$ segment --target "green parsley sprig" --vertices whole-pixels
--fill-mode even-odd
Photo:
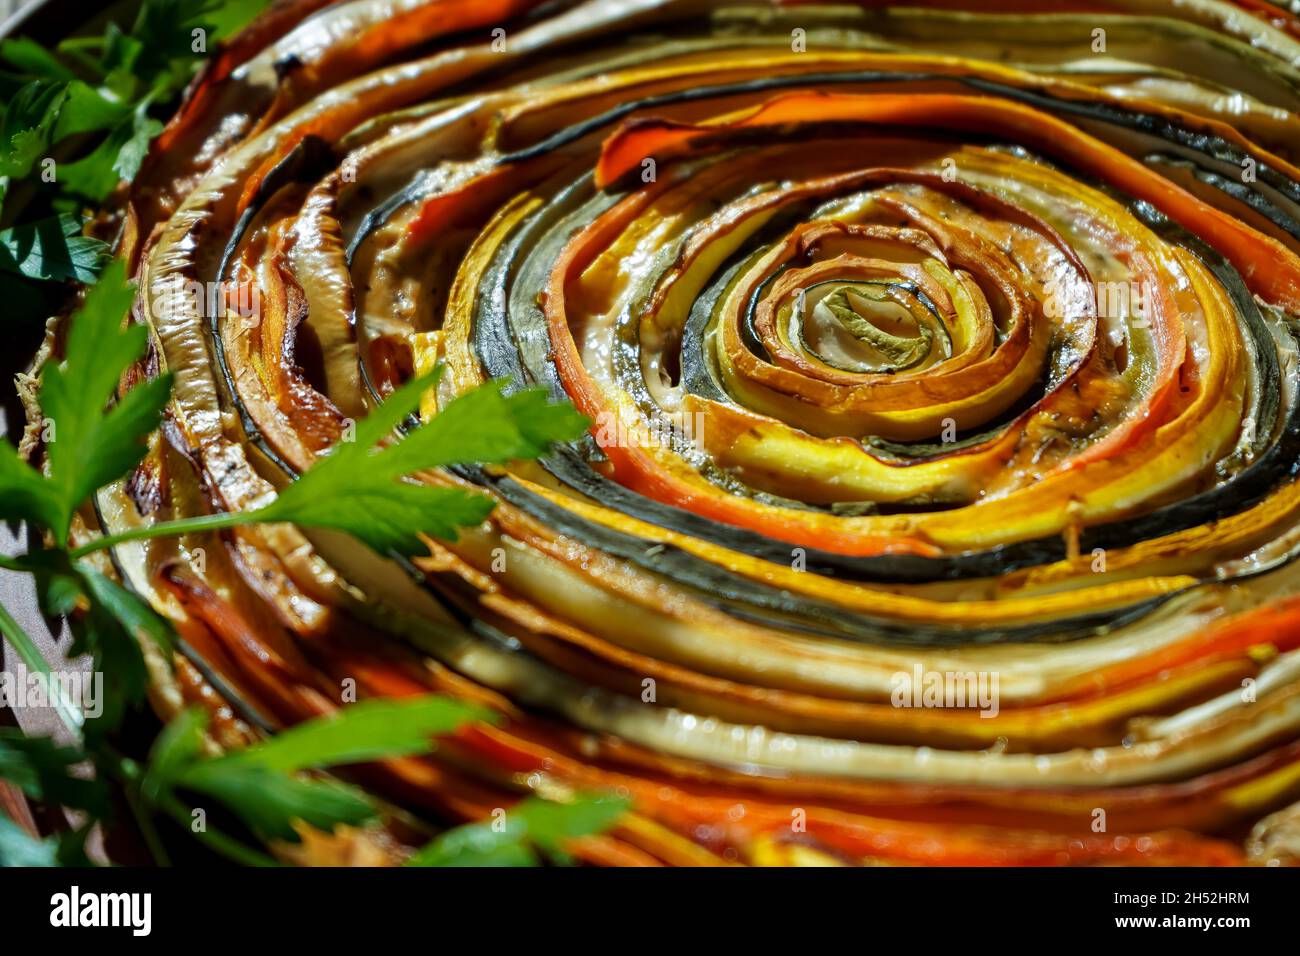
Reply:
[[[303,823],[327,832],[340,825],[363,826],[379,817],[379,809],[363,791],[315,772],[369,760],[431,753],[437,740],[471,721],[495,721],[492,712],[442,696],[431,695],[401,700],[373,700],[352,704],[336,715],[307,722],[243,750],[215,757],[203,754],[206,714],[188,709],[169,724],[158,738],[144,767],[105,748],[91,755],[97,772],[90,778],[75,771],[89,759],[86,752],[0,728],[0,777],[12,781],[32,799],[80,810],[92,821],[105,818],[110,804],[107,780],[111,779],[144,814],[164,813],[218,854],[247,865],[277,865],[272,857],[208,823],[199,813],[210,799],[225,808],[262,840],[298,842]],[[566,804],[529,797],[490,820],[449,830],[410,857],[409,866],[473,866],[536,865],[543,856],[561,864],[569,862],[564,842],[606,830],[628,809],[626,799],[580,794]],[[0,814],[0,865],[88,865],[83,845],[91,822],[56,837],[38,840]],[[151,825],[144,828],[159,857],[166,858]]]
[[[436,380],[436,372],[405,385],[356,427],[353,441],[343,442],[262,509],[162,522],[71,546],[73,516],[98,489],[127,475],[141,459],[169,398],[170,380],[164,375],[120,392],[124,375],[145,356],[146,331],[127,322],[135,291],[119,261],[108,264],[71,319],[62,361],[45,364],[37,396],[44,415],[45,470],[34,469],[10,446],[0,442],[0,520],[21,521],[43,531],[50,545],[18,558],[0,558],[0,567],[33,575],[44,613],[68,617],[74,638],[72,654],[88,653],[109,683],[101,716],[84,722],[74,703],[55,696],[55,707],[78,738],[74,748],[0,729],[0,779],[10,780],[33,800],[78,811],[86,823],[56,837],[38,841],[0,813],[0,863],[35,865],[86,864],[85,837],[93,823],[111,819],[110,783],[122,793],[155,857],[168,861],[152,818],[158,813],[171,817],[217,853],[252,866],[276,861],[237,835],[189,825],[198,801],[215,801],[261,841],[297,841],[302,824],[325,830],[372,821],[378,810],[366,794],[325,774],[340,765],[429,752],[436,737],[491,714],[444,697],[353,703],[334,716],[301,725],[245,750],[213,757],[203,751],[204,716],[187,711],[163,729],[145,766],[118,753],[110,742],[126,711],[143,702],[148,680],[140,641],[170,652],[175,639],[169,624],[141,599],[89,563],[89,555],[124,541],[269,522],[286,522],[346,531],[380,552],[419,553],[422,534],[453,540],[459,528],[479,524],[491,510],[491,499],[461,489],[416,483],[409,476],[454,464],[503,462],[538,457],[555,442],[579,437],[587,422],[568,405],[550,403],[541,389],[507,392],[500,381],[451,401],[428,423],[398,438],[393,434]],[[532,865],[544,858],[565,863],[564,841],[606,829],[626,808],[626,801],[580,794],[567,804],[527,799],[496,821],[451,830],[412,857],[415,865]],[[50,665],[8,611],[0,606],[0,629],[31,671],[49,676]]]
[[[0,41],[0,222],[9,223],[32,208],[48,213],[0,230],[0,290],[11,318],[42,321],[57,301],[63,282],[92,282],[109,257],[107,244],[82,234],[85,215],[99,207],[123,181],[132,179],[139,171],[153,139],[164,129],[159,117],[174,102],[220,39],[234,34],[263,9],[269,0],[144,0],[128,31],[111,22],[101,36],[69,38],[50,50],[26,36]]]

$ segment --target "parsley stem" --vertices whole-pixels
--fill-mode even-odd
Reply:
[[[88,36],[90,37],[74,37],[66,38],[59,42],[57,49],[62,54],[72,50],[84,50],[89,49],[98,50],[103,48],[105,44],[103,37]]]
[[[122,784],[122,793],[148,850],[156,866],[171,867],[170,859],[140,790],[141,770],[136,762],[119,754],[107,745],[103,745],[103,756],[110,769]]]
[[[100,537],[86,543],[70,552],[70,557],[75,560],[97,551],[107,549],[126,542],[198,532],[219,530],[255,522],[258,512],[225,512],[199,516],[134,528],[114,534]]]
[[[83,717],[74,703],[65,696],[62,682],[54,679],[49,665],[33,641],[4,606],[0,604],[0,630],[29,669],[44,676],[52,698],[52,703],[60,718],[76,738],[80,739]]]

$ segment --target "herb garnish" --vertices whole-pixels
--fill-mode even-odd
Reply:
[[[334,715],[298,725],[243,750],[213,756],[205,742],[206,715],[186,710],[162,730],[144,766],[116,752],[111,740],[126,711],[142,704],[149,681],[140,640],[170,652],[175,639],[168,621],[88,559],[120,541],[283,521],[346,531],[380,552],[419,553],[422,534],[447,539],[489,515],[491,500],[459,488],[415,483],[407,476],[456,463],[500,463],[542,455],[552,443],[581,435],[586,421],[568,405],[554,404],[538,389],[508,393],[493,382],[450,403],[429,422],[397,440],[393,434],[436,380],[436,373],[408,383],[356,427],[354,441],[342,442],[262,510],[179,519],[71,545],[74,515],[98,489],[123,477],[139,464],[170,395],[166,374],[121,390],[124,377],[145,354],[147,331],[127,321],[136,290],[104,243],[83,234],[82,219],[136,172],[162,125],[156,115],[189,83],[202,56],[193,38],[226,36],[259,12],[265,0],[145,0],[130,32],[111,24],[101,37],[71,39],[50,51],[29,39],[0,40],[0,86],[8,104],[0,121],[0,203],[18,180],[56,214],[0,230],[0,292],[17,314],[44,320],[52,296],[65,295],[70,283],[93,284],[70,323],[61,362],[48,361],[39,380],[46,470],[35,470],[6,443],[0,443],[0,518],[40,528],[50,546],[17,558],[0,558],[0,567],[33,575],[44,613],[68,617],[74,636],[72,655],[88,654],[109,683],[102,714],[90,721],[57,693],[53,703],[77,740],[74,747],[0,728],[0,775],[35,801],[80,812],[85,822],[74,830],[40,841],[0,813],[0,865],[86,865],[85,837],[95,823],[112,819],[111,786],[121,791],[158,863],[168,862],[152,817],[167,814],[219,854],[248,865],[274,864],[276,860],[235,834],[189,827],[196,800],[214,799],[251,834],[265,841],[299,841],[302,826],[363,825],[379,812],[367,794],[327,774],[342,765],[431,752],[440,737],[470,722],[495,720],[492,712],[443,696],[350,703]],[[474,824],[447,832],[411,858],[414,865],[531,865],[543,857],[565,863],[564,841],[608,828],[627,808],[624,799],[577,794],[568,803],[529,798],[508,811],[505,825]],[[30,636],[0,606],[0,630],[33,673],[51,674]],[[52,152],[63,157],[48,182],[38,174]]]

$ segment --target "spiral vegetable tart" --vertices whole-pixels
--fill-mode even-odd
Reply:
[[[285,0],[211,61],[110,219],[141,290],[134,314],[153,334],[146,374],[174,375],[173,403],[137,474],[100,494],[84,533],[266,504],[409,378],[442,367],[420,417],[490,379],[546,388],[590,419],[589,435],[534,462],[437,470],[419,480],[479,491],[496,505],[480,527],[409,553],[376,554],[334,532],[277,525],[116,546],[115,571],[175,624],[184,641],[173,670],[154,657],[158,709],[204,704],[225,747],[340,707],[341,683],[368,697],[443,692],[492,708],[501,720],[460,731],[432,755],[370,766],[365,783],[400,807],[450,820],[481,819],[524,795],[613,790],[634,808],[611,833],[574,842],[578,858],[599,864],[1290,864],[1300,855],[1300,508],[1297,364],[1300,307],[1300,21],[1279,4],[1121,0],[1105,4],[937,3],[907,7],[613,0],[547,4],[501,0]],[[376,827],[328,844],[355,861],[400,861],[403,842]],[[178,289],[219,288],[215,310]]]

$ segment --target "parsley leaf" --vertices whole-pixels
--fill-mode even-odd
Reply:
[[[630,807],[628,800],[601,795],[580,794],[567,802],[550,801],[534,797],[521,801],[497,819],[470,824],[447,831],[407,860],[407,866],[530,866],[539,864],[538,849],[557,862],[570,862],[562,846],[566,841],[603,832],[611,827]]]
[[[144,438],[158,426],[171,383],[164,377],[138,385],[105,413],[124,371],[143,353],[147,334],[143,327],[121,328],[135,293],[124,277],[124,265],[119,262],[107,269],[71,322],[63,365],[48,364],[42,374],[40,402],[49,420],[44,428],[49,477],[28,466],[8,443],[0,443],[0,518],[27,521],[48,528],[60,546],[66,544],[73,513],[96,489],[126,473],[144,454]],[[74,562],[66,552],[40,550],[21,559],[21,566],[35,576],[42,609],[49,615],[68,616],[74,639],[70,654],[90,653],[106,684],[103,713],[84,727],[93,736],[116,725],[124,709],[142,699],[149,679],[138,641],[147,638],[169,649],[171,628],[137,597],[86,564]]]
[[[74,162],[62,164],[59,171],[59,180],[66,192],[84,199],[92,204],[104,203],[123,180],[130,180],[137,174],[147,154],[150,142],[163,130],[163,124],[149,115],[148,111],[153,100],[146,98],[140,102],[125,120],[112,129],[107,138],[90,154]]]
[[[177,784],[183,788],[214,798],[234,813],[261,839],[300,842],[295,824],[301,822],[327,832],[340,825],[359,825],[373,818],[376,812],[370,801],[360,790],[332,781],[311,779],[276,772],[254,764],[226,765],[214,761],[198,763],[183,773]]]
[[[79,773],[78,767],[87,763],[87,753],[60,745],[48,737],[27,737],[16,729],[0,728],[0,778],[11,782],[33,800],[85,811],[94,820],[107,816],[110,809],[109,793],[102,779]],[[93,824],[88,822],[80,828],[43,840],[34,838],[0,811],[0,866],[76,866],[89,864],[84,847],[85,840]]]
[[[27,179],[37,207],[76,213],[100,204],[139,172],[151,143],[164,126],[150,111],[174,99],[193,78],[200,62],[214,51],[220,39],[239,30],[266,7],[268,0],[144,0],[128,34],[111,22],[101,37],[74,37],[49,50],[30,38],[0,40],[0,62],[17,71],[0,73],[0,86],[7,100],[0,123],[0,200],[8,179]],[[0,244],[33,247],[35,233],[52,230],[51,237],[68,239],[66,257],[0,255],[0,281],[10,313],[43,319],[50,305],[32,283],[75,279],[88,282],[104,263],[103,246],[92,239],[71,236],[48,223],[30,223],[5,233]],[[56,146],[61,150],[54,177],[37,183],[32,174],[37,164],[52,157]]]
[[[418,407],[422,394],[436,383],[438,371],[405,384],[357,426],[355,441],[341,443],[298,480],[281,490],[275,502],[249,516],[254,520],[291,522],[346,531],[382,553],[394,550],[411,556],[424,550],[416,532],[455,541],[458,528],[475,525],[486,518],[493,505],[489,498],[459,489],[412,484],[401,479],[416,472],[467,462],[496,463],[539,456],[552,442],[579,437],[587,421],[568,404],[549,404],[543,389],[529,389],[505,395],[503,381],[491,382],[452,401],[430,421],[407,434],[405,439],[381,448],[373,447]],[[337,506],[343,500],[350,502],[347,508]]]
[[[108,267],[72,320],[63,365],[48,364],[42,372],[40,400],[43,411],[54,422],[47,439],[48,481],[57,501],[57,514],[18,515],[42,520],[62,546],[66,541],[73,512],[93,491],[126,473],[145,453],[145,437],[158,426],[170,389],[170,377],[164,375],[136,386],[106,414],[104,409],[115,393],[122,373],[144,353],[148,331],[142,326],[121,327],[122,320],[134,298],[135,288],[125,281],[125,265],[119,261]],[[6,511],[5,491],[0,489],[0,514]],[[0,474],[9,477],[13,466],[0,464]],[[20,488],[30,488],[29,480],[19,483]]]
[[[109,804],[107,790],[98,779],[76,775],[74,768],[86,761],[83,751],[59,745],[49,737],[28,737],[13,728],[0,728],[0,777],[13,783],[33,800],[89,811],[100,816],[107,814]]]
[[[73,81],[68,84],[66,97],[60,108],[53,136],[56,141],[75,135],[112,129],[132,113],[129,103],[122,102],[115,94],[105,95],[105,91],[98,90],[81,81]]]
[[[44,47],[30,38],[17,38],[0,41],[0,59],[30,75],[56,81],[69,81],[75,79],[75,74]]]
[[[108,257],[108,246],[99,240],[81,235],[81,221],[79,216],[66,214],[0,231],[0,270],[39,280],[93,282]]]
[[[148,109],[152,100],[146,99],[139,104],[133,114],[128,136],[124,135],[113,168],[122,180],[132,180],[139,171],[147,155],[149,146],[153,139],[163,131],[163,124],[149,116]]]
[[[61,498],[54,487],[24,461],[8,442],[0,442],[0,519],[8,521],[29,521],[48,528],[54,528],[63,521],[64,511]]]
[[[141,780],[141,794],[150,802],[159,803],[186,767],[202,758],[202,736],[207,724],[206,714],[197,707],[182,711],[166,724],[154,742],[150,751],[148,765]]]
[[[216,798],[262,838],[299,841],[294,823],[300,821],[327,831],[340,824],[359,824],[375,816],[373,805],[361,791],[333,781],[297,775],[303,771],[384,758],[426,753],[434,747],[433,737],[451,732],[468,721],[492,719],[492,713],[450,698],[433,695],[400,700],[375,700],[352,704],[332,716],[306,722],[251,747],[211,759],[201,758],[201,736],[207,719],[199,711],[190,711],[174,720],[156,742],[142,786],[144,795],[155,800],[175,787]]]
[[[11,867],[40,867],[73,866],[82,867],[94,865],[86,854],[85,843],[91,829],[90,823],[78,829],[64,832],[57,836],[41,839],[32,836],[14,822],[4,813],[0,811],[0,866]]]
[[[11,867],[53,867],[58,865],[58,851],[57,842],[52,839],[42,840],[32,836],[2,812],[0,812],[0,866]]]
[[[221,758],[223,762],[253,764],[277,771],[295,771],[428,752],[431,737],[452,732],[470,721],[494,721],[494,712],[449,697],[430,695],[404,699],[378,699],[351,704],[335,714],[290,728],[263,742]]]
[[[266,8],[268,0],[207,0],[201,3],[195,18],[200,19],[209,30],[222,37],[232,37]]]
[[[588,421],[567,404],[550,404],[544,388],[533,388],[504,394],[504,380],[495,380],[461,396],[399,443],[379,454],[370,464],[379,472],[390,477],[466,462],[496,464],[518,459],[533,459],[544,453],[553,442],[578,438],[585,430]],[[417,405],[422,388],[411,389]]]
[[[27,176],[38,160],[44,157],[48,149],[61,107],[68,93],[64,83],[36,80],[21,88],[5,108],[3,122],[0,126],[0,176],[15,178]]]
[[[128,37],[117,34],[107,42],[106,66],[119,77],[126,73],[139,78],[151,94],[169,97],[181,91],[193,75],[194,65],[211,51],[218,39],[233,35],[267,7],[268,0],[144,0]]]
[[[229,809],[262,839],[299,840],[293,824],[299,820],[323,830],[332,830],[337,824],[360,824],[374,815],[373,806],[361,792],[334,782],[314,780],[275,770],[255,763],[233,763],[233,755],[215,758],[202,757],[202,735],[207,723],[206,713],[191,709],[173,720],[155,742],[141,787],[142,796],[157,805],[171,799],[176,788],[213,798]]]

